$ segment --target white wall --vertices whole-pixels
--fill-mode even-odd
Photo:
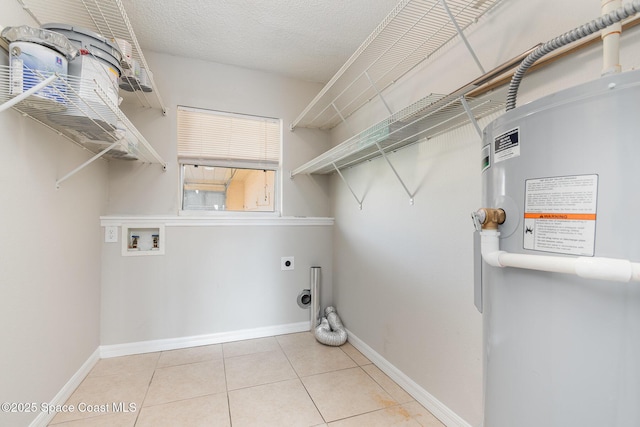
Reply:
[[[479,426],[482,419],[482,341],[481,318],[473,304],[472,233],[471,212],[480,207],[480,140],[471,125],[399,151],[389,157],[411,191],[416,191],[414,206],[410,206],[404,190],[384,161],[379,159],[342,171],[360,198],[364,196],[362,212],[341,179],[334,175],[332,183],[335,224],[334,247],[334,300],[348,329],[439,401],[473,426]],[[510,0],[503,3],[467,35],[485,69],[489,70],[540,42],[545,41],[599,15],[599,1]],[[430,93],[448,93],[469,82],[481,74],[461,42],[457,42],[386,91],[385,98],[395,112]],[[519,105],[548,93],[599,77],[601,68],[600,49],[599,45],[525,77],[518,100]],[[362,130],[388,116],[380,102],[373,102],[350,118],[350,127]],[[623,68],[628,69],[640,63],[638,30],[623,35]],[[332,140],[336,144],[350,136],[345,126],[333,129]],[[485,127],[489,118],[479,123]]]
[[[309,310],[300,309],[295,301],[298,293],[309,286],[309,267],[319,265],[323,270],[323,300],[330,304],[332,285],[332,226],[283,225],[234,226],[198,225],[166,227],[166,255],[147,257],[121,257],[119,244],[103,243],[102,302],[102,344],[111,345],[220,333],[298,323],[309,320]],[[330,211],[328,178],[289,177],[289,171],[328,148],[329,136],[325,132],[301,129],[290,133],[288,126],[322,86],[246,69],[145,51],[168,111],[166,118],[156,110],[128,107],[125,111],[137,127],[169,164],[167,172],[162,172],[158,166],[123,162],[111,164],[108,215],[177,215],[180,208],[179,173],[176,155],[176,106],[180,105],[280,118],[283,123],[283,146],[280,201],[278,209],[283,216],[328,216]],[[295,256],[295,271],[280,271],[281,256]]]
[[[177,162],[176,123],[176,109],[178,105],[277,118],[282,119],[283,131],[282,173],[280,179],[282,183],[281,212],[284,216],[329,216],[328,185],[327,179],[289,178],[289,171],[326,150],[329,142],[327,133],[315,130],[298,129],[294,132],[289,131],[289,125],[322,87],[317,84],[304,82],[267,73],[221,64],[177,57],[153,52],[145,52],[167,110],[167,116],[163,117],[159,110],[128,106],[122,107],[126,114],[169,165],[167,172],[162,172],[158,166],[124,162],[112,165],[109,197],[108,214],[176,214],[180,206],[179,195],[179,170]]]
[[[99,217],[105,206],[107,186],[107,164],[100,160],[63,183],[60,189],[56,189],[55,180],[90,158],[88,153],[49,130],[11,109],[0,113],[0,207],[0,315],[2,351],[0,357],[0,402],[49,402],[99,347],[101,231]],[[11,26],[29,23],[25,13],[14,0],[0,0],[3,25]],[[1,412],[0,425],[28,425],[38,413],[13,414]],[[0,50],[0,63],[6,65],[6,55]]]
[[[330,302],[332,226],[318,226],[238,225],[234,226],[172,226],[166,228],[166,253],[162,256],[146,256],[124,257],[120,255],[120,245],[106,245],[103,255],[102,328],[102,345],[110,345],[187,337],[202,336],[287,325],[309,321],[309,309],[300,309],[296,301],[298,293],[309,287],[310,267],[320,265],[323,269],[323,284],[328,290],[324,296],[325,304]],[[295,255],[295,269],[291,271],[280,271],[280,257],[284,256]]]

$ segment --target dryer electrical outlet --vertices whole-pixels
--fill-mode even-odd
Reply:
[[[284,257],[281,257],[281,270],[294,270],[294,257],[292,256],[288,256]]]

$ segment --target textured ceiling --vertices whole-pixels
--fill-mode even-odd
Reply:
[[[124,4],[141,47],[153,51],[229,64],[281,74],[309,81],[326,83],[395,6],[399,0],[123,0]]]

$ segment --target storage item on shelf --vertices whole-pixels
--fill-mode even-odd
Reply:
[[[125,3],[131,3],[123,0],[17,0],[28,14],[33,18],[35,23],[40,26],[46,23],[70,23],[75,28],[87,29],[100,35],[115,45],[122,55],[120,65],[122,69],[127,69],[129,58],[138,60],[141,68],[150,69],[146,61],[126,11]],[[159,108],[165,116],[167,112],[157,86],[154,81],[150,78],[151,96],[147,95],[146,91],[136,91],[133,97],[126,97],[146,108]],[[125,43],[117,42],[122,39]],[[96,56],[96,52],[91,52]]]
[[[69,83],[72,88],[66,114],[57,115],[51,119],[72,129],[85,144],[101,144],[114,142],[110,140],[104,141],[104,131],[115,131],[118,119],[115,110],[118,104],[118,80],[123,71],[120,65],[122,57],[117,45],[93,31],[71,25],[55,23],[42,25],[46,29],[57,32],[67,37],[74,46],[80,50],[80,55],[69,63]]]
[[[123,56],[117,44],[99,34],[88,29],[67,24],[55,23],[42,24],[42,28],[50,30],[61,34],[67,37],[74,46],[79,49],[85,49],[93,56],[105,62],[110,66],[117,70],[120,76],[122,73],[122,68],[121,64]]]
[[[69,75],[78,78],[69,80],[74,91],[74,96],[82,98],[89,108],[83,108],[74,104],[69,105],[67,115],[76,118],[75,124],[79,127],[92,126],[92,120],[110,130],[115,128],[117,120],[114,110],[118,103],[118,76],[117,71],[91,55],[81,55],[69,63]]]
[[[151,81],[152,79],[152,75],[151,71],[144,68],[141,68],[140,77],[140,89],[144,92],[151,92],[152,90],[152,85]]]
[[[10,43],[10,96],[17,96],[35,86],[47,77],[55,73],[66,74],[68,70],[68,63],[66,58],[57,51],[42,45],[30,42],[17,41]],[[25,101],[32,108],[59,111],[67,109],[66,84],[59,80],[41,89]]]
[[[116,137],[120,139],[121,143],[106,153],[106,155],[112,158],[123,160],[137,160],[138,158],[136,154],[138,151],[138,144],[137,140],[133,134],[122,121],[118,121],[116,131]]]
[[[120,88],[129,92],[132,92],[140,89],[140,82],[141,70],[139,62],[137,60],[133,59],[130,64],[130,68],[124,70],[124,74],[120,77],[119,86]]]
[[[121,64],[123,69],[127,69],[131,67],[132,61],[132,54],[133,52],[131,43],[126,40],[117,38],[116,37],[115,41],[119,48],[122,54],[122,59]]]
[[[136,60],[132,60],[132,65],[130,69],[125,69],[123,74],[119,82],[119,87],[124,90],[130,92],[139,91],[148,92],[152,92],[152,73],[148,70],[140,66]]]
[[[78,51],[65,36],[59,33],[40,28],[25,25],[21,26],[4,28],[0,34],[8,43],[17,42],[32,42],[55,50],[64,55],[67,60],[71,60],[77,56]]]

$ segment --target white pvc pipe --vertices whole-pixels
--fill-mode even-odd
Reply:
[[[601,31],[601,36],[603,44],[603,64],[602,75],[606,75],[621,72],[621,68],[619,55],[620,47],[620,39],[622,28],[622,24],[619,22],[606,28]],[[622,6],[622,0],[602,0],[601,7],[601,15],[607,15]]]
[[[484,261],[495,267],[509,267],[576,275],[583,278],[604,280],[621,282],[640,281],[640,263],[634,263],[628,260],[599,257],[574,257],[544,256],[524,254],[515,254],[499,250],[499,232],[492,230],[482,230],[481,235],[481,251]]]

